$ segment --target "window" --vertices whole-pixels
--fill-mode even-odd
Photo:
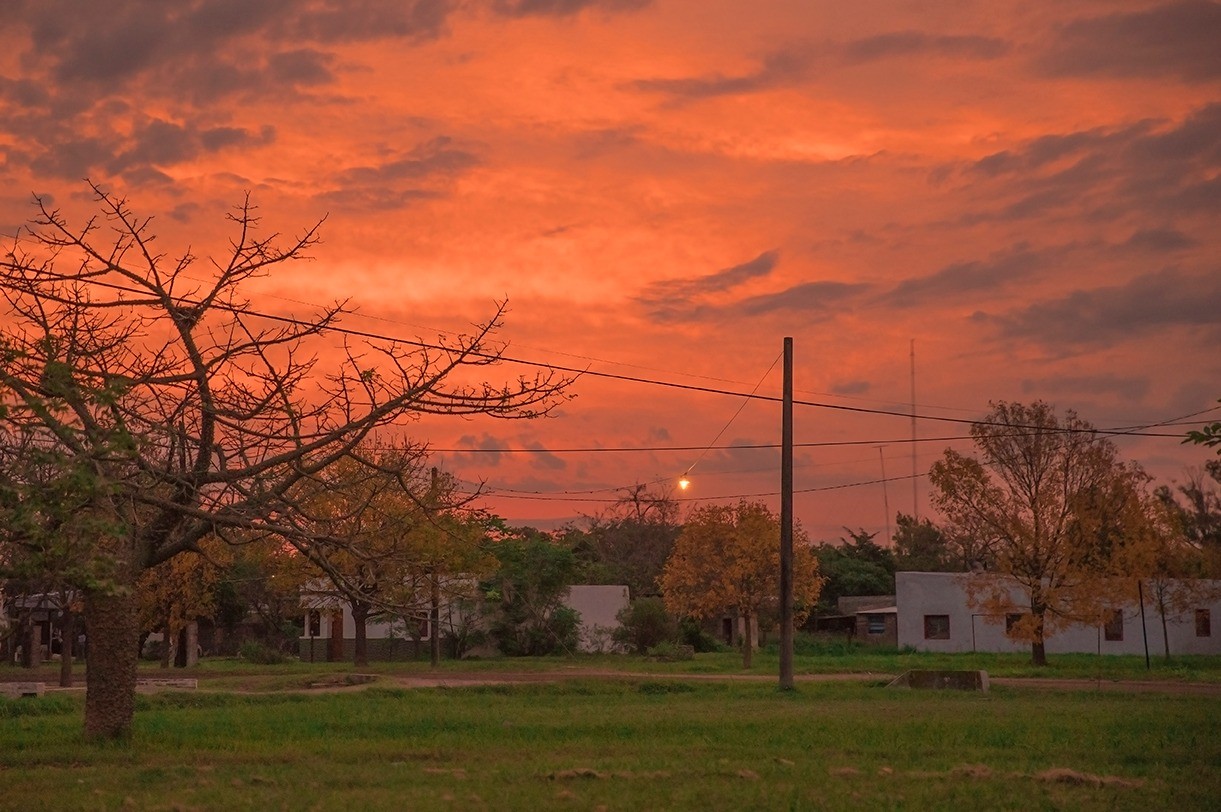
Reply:
[[[309,610],[308,617],[307,636],[312,637],[321,637],[321,612],[318,610]]]
[[[934,640],[946,640],[950,639],[950,623],[948,615],[924,615],[924,635],[925,639]]]
[[[1207,608],[1196,608],[1195,615],[1196,637],[1211,637],[1211,625],[1210,610]]]
[[[1122,641],[1124,637],[1123,611],[1118,609],[1113,611],[1110,617],[1104,625],[1104,636],[1106,641]]]
[[[869,614],[867,617],[867,633],[871,635],[879,635],[886,633],[886,616],[881,614]]]

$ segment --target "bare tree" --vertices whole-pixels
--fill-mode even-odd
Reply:
[[[32,443],[81,474],[87,505],[76,514],[106,529],[88,537],[89,576],[81,586],[89,641],[85,731],[89,737],[118,737],[128,733],[134,710],[138,629],[133,586],[142,571],[192,549],[211,533],[223,538],[236,531],[274,532],[302,544],[302,524],[292,522],[298,485],[342,458],[379,427],[420,414],[471,415],[523,418],[545,415],[561,401],[571,380],[544,370],[505,385],[469,384],[463,371],[499,362],[503,348],[493,340],[504,310],[502,305],[470,334],[429,344],[344,340],[336,363],[324,370],[316,342],[330,336],[347,307],[341,302],[304,317],[260,315],[242,295],[243,285],[284,263],[305,259],[318,241],[319,223],[290,239],[260,233],[260,217],[248,198],[227,216],[235,231],[225,256],[206,265],[188,250],[174,258],[157,250],[150,219],[136,216],[124,200],[90,184],[101,213],[77,227],[39,198],[39,215],[0,260],[0,289],[8,306],[0,331],[0,400],[4,407],[0,440],[16,448]]]

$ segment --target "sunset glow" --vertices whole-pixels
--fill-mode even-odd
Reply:
[[[967,425],[995,400],[1048,401],[1118,435],[1119,450],[1166,483],[1209,456],[1178,441],[1221,397],[1221,2],[1097,0],[1073,3],[966,0],[955,3],[685,0],[272,0],[262,3],[24,0],[8,4],[0,36],[0,233],[9,244],[42,195],[76,222],[93,213],[84,177],[126,198],[137,213],[152,216],[166,253],[224,254],[228,211],[250,191],[268,230],[292,234],[326,217],[313,258],[250,289],[256,308],[285,315],[347,298],[356,311],[344,325],[388,337],[425,340],[469,330],[508,299],[506,365],[479,371],[494,382],[532,373],[531,363],[587,371],[554,418],[528,422],[428,418],[403,427],[468,487],[488,490],[483,505],[511,521],[548,527],[606,509],[621,488],[647,482],[691,505],[749,495],[778,505],[780,403],[746,396],[779,397],[782,337],[795,342],[796,515],[814,540],[831,540],[858,526],[883,536],[886,510],[929,515],[924,474],[947,445],[966,449]],[[911,441],[913,341],[918,444]]]

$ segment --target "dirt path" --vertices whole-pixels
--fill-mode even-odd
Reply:
[[[778,681],[774,674],[668,674],[591,670],[572,670],[560,672],[448,672],[441,674],[384,675],[378,683],[407,688],[425,688],[534,683],[551,683],[579,679],[620,680],[679,680],[766,683]],[[1221,683],[1197,683],[1166,681],[1128,681],[1049,678],[1009,678],[990,678],[990,683],[1008,688],[1068,691],[1103,691],[1184,695],[1221,696]],[[892,680],[897,674],[865,672],[861,673],[795,675],[795,683],[853,682],[879,682]]]

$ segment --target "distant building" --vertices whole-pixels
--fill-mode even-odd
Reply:
[[[1012,593],[1015,612],[992,616],[968,604],[967,579],[998,576],[970,573],[897,572],[896,581],[897,645],[923,651],[952,652],[1029,652],[1030,642],[1015,640],[1006,633],[1007,628],[1021,618],[1022,593],[1015,583]],[[1143,609],[1135,600],[1116,609],[1109,621],[1102,625],[1075,624],[1057,630],[1044,640],[1047,653],[1145,654],[1146,649],[1153,655],[1162,654],[1167,636],[1171,655],[1221,653],[1221,581],[1202,582],[1200,593],[1207,596],[1184,611],[1166,618],[1164,638],[1162,618],[1147,594]]]
[[[303,601],[305,623],[299,646],[299,656],[306,661],[338,661],[351,659],[354,652],[355,623],[348,605],[336,597],[324,594],[307,594]],[[573,585],[563,603],[580,614],[578,650],[586,652],[607,650],[613,646],[612,635],[619,626],[618,613],[629,605],[628,587],[623,585]],[[433,631],[426,611],[407,619],[370,619],[366,624],[367,651],[370,660],[408,660],[427,655]],[[454,616],[473,610],[444,604],[440,608],[443,629],[454,622]],[[468,620],[479,623],[474,617],[459,620]]]

